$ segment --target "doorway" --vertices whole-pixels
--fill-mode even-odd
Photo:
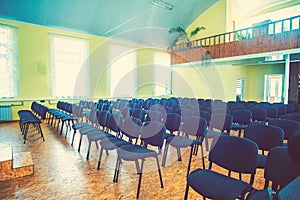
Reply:
[[[236,81],[236,101],[244,101],[244,78],[237,78]]]
[[[271,74],[273,75],[265,75],[264,92],[264,101],[272,103],[283,102],[283,84],[284,78],[283,74],[275,74],[277,75]]]

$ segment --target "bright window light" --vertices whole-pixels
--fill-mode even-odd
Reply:
[[[50,34],[50,52],[51,56],[50,60],[51,68],[51,89],[52,97],[57,98],[68,98],[85,97],[89,95],[89,78],[88,74],[89,60],[88,53],[89,55],[89,43],[87,39],[84,39],[54,34]]]
[[[131,97],[135,96],[136,90],[136,49],[128,46],[116,44],[110,44],[109,49],[110,77],[110,97]]]
[[[10,98],[17,97],[18,93],[19,76],[18,75],[18,49],[17,45],[18,41],[17,28],[10,26],[4,25],[0,25],[0,98]]]
[[[154,88],[153,86],[155,96],[162,96],[169,95],[171,92],[171,80],[170,61],[170,55],[169,53],[159,52],[154,52],[153,66],[154,82],[153,81]]]

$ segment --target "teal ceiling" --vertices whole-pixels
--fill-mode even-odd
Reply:
[[[185,28],[191,23],[200,15],[219,0],[167,0],[167,2],[173,4],[174,8],[170,11],[151,4],[151,0],[0,0],[0,18],[9,19],[33,24],[91,34],[109,38],[113,38],[145,44],[157,47],[165,48],[170,44],[172,39],[168,33],[168,29],[180,25]]]

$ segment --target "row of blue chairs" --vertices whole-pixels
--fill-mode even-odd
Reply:
[[[258,147],[256,143],[250,139],[233,136],[220,136],[209,153],[209,169],[197,169],[192,171],[187,177],[186,189],[184,199],[188,199],[188,195],[190,187],[198,193],[205,199],[249,199],[254,200],[256,199],[269,200],[270,196],[268,194],[269,182],[272,182],[272,193],[278,193],[282,196],[288,196],[299,195],[298,185],[295,185],[293,189],[289,189],[286,194],[280,191],[291,183],[299,178],[300,172],[300,166],[299,159],[293,159],[289,154],[288,147],[280,146],[271,148],[267,158],[264,173],[265,183],[263,193],[257,192],[257,189],[253,188],[253,184],[256,172],[258,155]],[[250,179],[246,180],[238,179],[231,176],[232,173],[246,174],[250,174]],[[213,165],[217,165],[229,171],[227,175],[220,173],[213,168]],[[299,132],[293,136],[293,138],[300,138],[300,132]],[[297,144],[299,150],[299,139]]]
[[[21,132],[22,132],[23,137],[24,141],[24,145],[26,143],[28,131],[29,131],[30,125],[32,125],[35,130],[36,128],[36,130],[43,140],[44,142],[45,140],[45,139],[40,125],[45,118],[46,118],[46,114],[48,110],[49,109],[45,106],[36,102],[32,102],[31,106],[31,110],[22,110],[18,111],[18,115],[20,119],[19,123]]]
[[[82,136],[87,135],[89,142],[89,147],[87,155],[87,160],[88,158],[91,141],[100,142],[100,146],[101,146],[98,163],[98,169],[100,169],[102,155],[104,150],[108,151],[109,150],[117,149],[118,155],[114,177],[113,181],[117,182],[121,160],[130,160],[135,161],[138,173],[140,177],[138,186],[137,197],[139,196],[140,184],[145,157],[139,157],[140,155],[131,158],[131,154],[136,154],[140,151],[148,152],[148,150],[138,149],[142,146],[132,142],[133,139],[138,139],[144,143],[142,135],[137,133],[142,131],[143,127],[154,122],[159,124],[169,131],[170,134],[166,133],[163,139],[166,143],[163,155],[163,167],[165,164],[169,144],[177,149],[178,155],[178,160],[181,160],[180,148],[191,147],[190,158],[187,173],[188,175],[189,173],[192,154],[196,154],[197,147],[201,145],[207,131],[206,126],[210,127],[215,124],[224,125],[224,113],[219,113],[223,116],[223,121],[219,119],[214,122],[213,117],[208,121],[202,118],[198,121],[204,121],[203,135],[195,140],[187,138],[186,135],[194,135],[192,134],[185,134],[184,125],[186,122],[186,128],[191,128],[192,124],[196,124],[198,123],[193,123],[188,126],[188,122],[192,121],[192,118],[197,116],[190,116],[182,117],[184,115],[166,111],[164,105],[159,104],[158,109],[151,110],[152,106],[147,109],[143,109],[128,107],[121,110],[115,107],[112,111],[96,110],[90,110],[90,114],[88,122],[75,123],[73,127],[74,131],[72,142],[73,143],[76,130],[78,130],[81,136],[78,151],[80,151]],[[263,127],[266,126],[271,127],[270,125],[262,124],[254,124],[246,128],[247,128],[245,132],[250,133],[253,126]],[[258,162],[261,156],[256,152],[256,162],[255,167],[258,167]],[[250,134],[248,139],[247,133],[244,139],[254,141],[256,138],[249,138],[254,135]],[[151,118],[151,114],[155,113],[159,113],[157,119]],[[115,125],[115,128],[109,127],[108,122],[113,121]],[[158,153],[163,146],[163,142],[158,145]],[[283,132],[280,128],[280,139],[283,140]],[[176,130],[179,134],[181,131],[183,136],[175,135]],[[162,188],[163,187],[160,169],[159,171]],[[107,121],[100,126],[100,121],[104,120]],[[133,130],[132,127],[136,127],[141,130]],[[178,125],[173,122],[179,121]],[[205,169],[204,162],[203,160],[203,169]],[[164,110],[167,112],[166,113],[160,112]],[[126,123],[128,128],[124,128]],[[217,138],[224,135],[220,134]],[[204,159],[203,152],[201,157]],[[256,144],[258,149],[259,149],[259,145]],[[155,155],[152,151],[150,154]],[[231,125],[233,121],[231,117]],[[184,119],[188,119],[185,123]],[[98,136],[102,134],[102,138]],[[195,128],[193,133],[196,133]],[[124,140],[124,135],[127,140]],[[142,162],[140,165],[138,161]],[[174,118],[171,116],[177,116]],[[112,134],[113,131],[116,134]],[[143,144],[142,147],[146,147]],[[136,126],[132,125],[139,124]]]
[[[74,112],[77,112],[75,105],[71,103],[62,101],[58,101],[56,107],[57,108],[54,108],[48,109],[48,123],[52,126],[57,130],[59,129],[59,125],[61,126],[60,133],[61,134],[62,134],[65,123],[67,128],[66,132],[65,137],[67,136],[67,132],[71,129],[71,125],[74,123],[74,119],[75,119],[73,115]]]

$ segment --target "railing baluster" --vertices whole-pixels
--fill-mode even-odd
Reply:
[[[243,54],[247,54],[276,51],[286,49],[296,48],[300,48],[299,44],[293,44],[293,42],[286,43],[286,45],[282,46],[282,40],[287,40],[291,37],[295,37],[294,32],[293,33],[290,31],[300,31],[300,15],[289,18],[272,22],[266,24],[255,26],[248,28],[237,30],[208,37],[202,38],[186,43],[178,44],[174,46],[169,48],[172,52],[177,52],[176,54],[172,54],[172,64],[177,63],[182,63],[187,61],[179,58],[188,56],[187,60],[191,60],[196,61],[195,59],[200,56],[194,55],[199,51],[191,49],[204,47],[211,52],[211,54],[215,56],[214,58],[222,58],[230,56],[234,56]],[[249,40],[248,45],[252,46],[252,49],[247,47],[238,45],[246,45],[241,40]],[[219,47],[223,49],[216,49],[218,44],[224,44],[224,46],[219,45]],[[241,41],[234,44],[236,45],[229,44],[236,41]],[[284,33],[286,36],[279,35]],[[235,53],[235,50],[240,51]],[[255,48],[255,51],[252,50]]]

